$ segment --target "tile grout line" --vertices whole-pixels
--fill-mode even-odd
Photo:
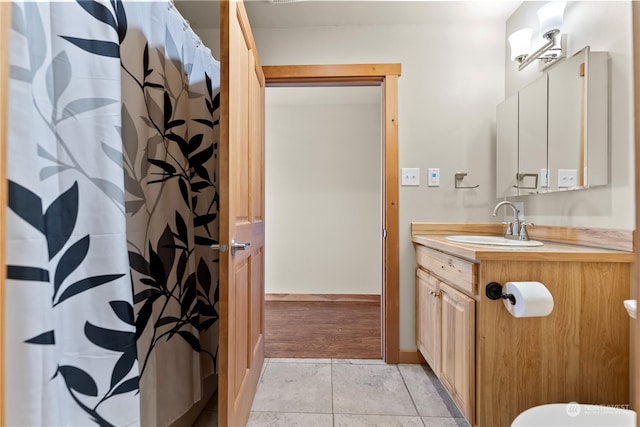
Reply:
[[[335,427],[335,418],[334,407],[334,403],[333,376],[334,359],[331,359],[330,368],[330,372],[331,392],[331,404],[332,422],[332,426]]]
[[[416,403],[413,395],[411,391],[406,382],[406,380],[400,369],[399,365],[395,365],[401,378],[407,392],[411,400],[417,415],[419,418],[422,425],[425,426],[424,422],[421,415]]]
[[[421,366],[427,377],[427,378],[431,383],[442,400],[450,415],[452,419],[464,418],[444,387],[443,385],[433,372],[429,366],[423,364]],[[429,370],[433,375],[433,376],[429,374]]]

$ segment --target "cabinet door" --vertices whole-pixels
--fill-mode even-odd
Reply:
[[[497,128],[496,143],[496,196],[499,198],[518,195],[517,185],[518,159],[518,92],[498,105],[496,115]]]
[[[542,183],[539,179],[541,170],[547,169],[547,75],[545,74],[519,92],[519,100],[518,115],[519,119],[518,136],[518,194],[523,195],[539,192]],[[546,191],[546,187],[542,190]]]
[[[440,337],[441,329],[440,320],[441,316],[440,305],[440,301],[438,289],[438,279],[417,268],[416,281],[416,343],[417,347],[435,374],[440,375]]]
[[[461,293],[444,283],[440,283],[441,307],[442,314],[441,321],[442,333],[441,337],[442,343],[441,371],[440,379],[467,420],[472,424],[474,420],[475,374],[475,300]]]
[[[599,185],[606,185],[608,181],[608,71],[607,52],[591,52],[588,46],[565,60],[556,67],[551,68],[548,74],[549,83],[548,104],[548,156],[549,170],[552,176],[558,176],[561,169],[569,173],[568,179],[554,179],[550,181],[550,190],[555,191]]]

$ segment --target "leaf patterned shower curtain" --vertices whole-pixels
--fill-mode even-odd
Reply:
[[[215,372],[217,356],[218,277],[216,255],[208,247],[217,241],[218,194],[216,189],[219,65],[169,2],[76,1],[57,2],[13,2],[12,9],[9,97],[9,138],[8,151],[9,207],[7,216],[6,363],[6,417],[8,425],[168,425],[201,399],[203,379]]]

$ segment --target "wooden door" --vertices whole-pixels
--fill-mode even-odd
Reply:
[[[219,159],[220,173],[220,245],[228,245],[228,250],[220,252],[220,302],[219,422],[219,426],[241,426],[246,424],[264,359],[264,215],[264,78],[244,6],[241,1],[221,1],[221,106]],[[234,250],[234,241],[240,247]]]
[[[416,278],[416,343],[419,350],[435,374],[440,376],[441,336],[441,311],[439,294],[438,279],[418,268]]]
[[[475,301],[444,283],[440,282],[440,287],[442,318],[442,341],[441,374],[440,379],[467,420],[473,425],[474,420],[475,376]]]

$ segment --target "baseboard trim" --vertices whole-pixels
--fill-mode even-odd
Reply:
[[[399,364],[424,364],[427,363],[419,351],[399,351]]]
[[[379,304],[381,301],[381,295],[357,294],[310,294],[288,293],[267,293],[265,296],[265,301],[276,301],[307,302],[350,302],[373,303]]]

